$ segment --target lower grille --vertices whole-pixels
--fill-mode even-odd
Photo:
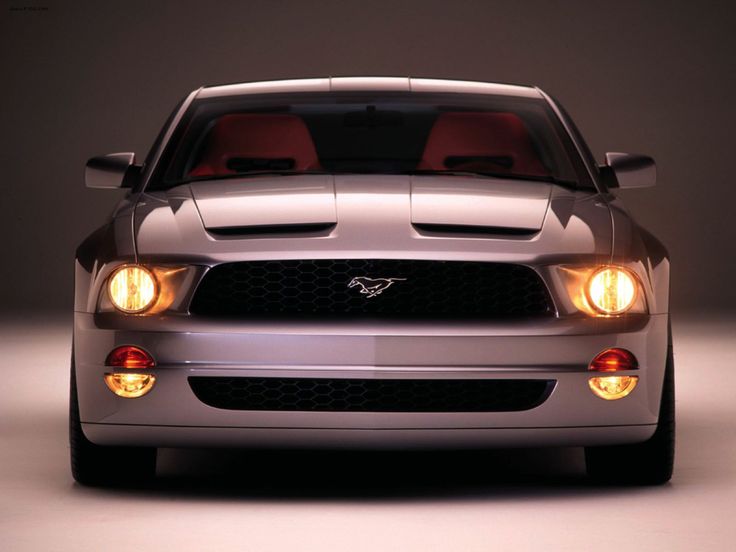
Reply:
[[[554,315],[554,309],[546,286],[534,270],[526,266],[506,263],[380,259],[303,260],[252,261],[220,264],[210,269],[197,288],[189,310],[194,315],[249,317],[311,316],[441,318],[473,318],[490,319]]]
[[[199,400],[212,407],[233,410],[278,411],[388,412],[492,412],[528,410],[541,404],[547,399],[555,385],[555,380],[499,379],[488,380],[374,379],[283,378],[219,377],[189,377],[189,384]]]

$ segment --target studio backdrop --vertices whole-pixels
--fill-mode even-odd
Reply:
[[[736,266],[734,251],[736,190],[733,174],[736,103],[733,99],[736,3],[719,2],[494,1],[261,1],[231,2],[171,1],[63,2],[44,0],[32,10],[23,4],[5,3],[0,18],[0,207],[0,228],[5,257],[0,266],[0,303],[6,312],[41,308],[72,309],[73,261],[75,246],[102,222],[122,193],[84,189],[83,170],[87,157],[110,152],[133,151],[142,159],[167,115],[183,95],[204,84],[314,76],[365,75],[416,76],[536,84],[561,101],[577,122],[599,160],[607,150],[646,153],[658,160],[659,185],[652,189],[627,191],[624,198],[636,217],[667,244],[673,260],[673,310],[736,307],[736,287],[730,285]]]

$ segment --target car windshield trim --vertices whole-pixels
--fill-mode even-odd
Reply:
[[[246,179],[264,176],[301,176],[324,175],[340,176],[344,175],[381,176],[395,176],[399,175],[410,176],[441,176],[482,178],[498,180],[508,180],[532,182],[549,183],[566,187],[576,187],[576,182],[559,179],[552,176],[520,175],[479,171],[455,171],[416,170],[401,172],[374,172],[362,171],[358,172],[350,171],[341,172],[335,171],[255,171],[246,173],[219,175],[197,176],[179,180],[171,183],[176,186],[205,181],[231,180]]]

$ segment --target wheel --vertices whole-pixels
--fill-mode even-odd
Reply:
[[[156,448],[134,447],[114,447],[97,445],[89,441],[83,433],[80,420],[76,383],[74,356],[72,355],[70,385],[69,418],[69,434],[71,469],[73,477],[78,483],[89,486],[139,486],[151,481],[155,477],[156,455]]]
[[[673,471],[675,444],[675,396],[674,363],[671,332],[670,328],[665,373],[657,427],[653,436],[645,442],[627,445],[592,447],[585,447],[586,470],[589,476],[601,482],[623,484],[656,485],[663,484],[670,480]]]

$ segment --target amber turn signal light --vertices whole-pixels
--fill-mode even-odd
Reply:
[[[606,400],[615,400],[623,398],[630,394],[638,383],[638,376],[620,375],[609,375],[589,378],[589,387],[596,396]],[[638,363],[635,356],[627,350],[619,348],[612,348],[601,352],[591,361],[589,369],[593,371],[610,373],[638,369]]]
[[[107,366],[120,367],[128,369],[145,369],[155,366],[155,362],[152,356],[147,352],[139,347],[129,345],[125,345],[113,349],[108,356],[105,363]]]
[[[126,398],[136,398],[147,394],[154,386],[156,379],[153,374],[125,372],[121,373],[108,373],[104,375],[105,382],[110,390],[118,396]],[[111,351],[106,360],[106,366],[136,370],[147,369],[155,366],[155,361],[151,355],[142,348],[130,345],[116,347]]]
[[[594,371],[613,372],[627,370],[634,370],[638,368],[638,363],[635,356],[626,349],[616,348],[611,348],[603,351],[594,357],[589,366],[589,369]]]

